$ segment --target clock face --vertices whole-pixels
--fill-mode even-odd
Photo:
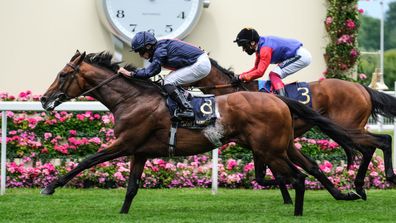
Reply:
[[[115,35],[125,42],[129,44],[134,35],[138,32],[143,31],[151,31],[158,39],[165,38],[183,38],[189,33],[198,21],[202,8],[203,0],[102,0],[99,4],[102,8],[104,15],[106,21]]]

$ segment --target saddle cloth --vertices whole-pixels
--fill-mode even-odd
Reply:
[[[217,111],[216,112],[215,96],[210,94],[211,95],[193,95],[186,91],[185,90],[184,95],[188,94],[186,98],[189,100],[193,107],[193,111],[195,116],[195,120],[182,120],[179,124],[180,127],[191,128],[201,128],[209,125],[214,123],[217,117],[216,115]],[[166,101],[171,116],[172,116],[177,108],[178,110],[178,104],[172,99],[169,96]]]
[[[289,84],[285,85],[285,90],[287,97],[298,101],[312,108],[312,94],[308,83],[306,82],[294,82]],[[271,86],[271,81],[269,80],[258,80],[258,90],[262,92],[270,93],[274,93],[274,92]]]

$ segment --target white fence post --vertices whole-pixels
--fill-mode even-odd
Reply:
[[[6,182],[6,153],[7,135],[7,113],[6,111],[2,111],[2,133],[1,152],[1,184],[0,195],[4,195],[5,194]]]
[[[393,156],[393,167],[395,170],[396,166],[396,139],[396,120],[394,117],[393,121],[394,119],[394,125],[393,140],[393,154],[392,152]],[[394,95],[396,98],[396,80],[394,83]]]
[[[218,190],[218,148],[217,148],[212,151],[212,188],[211,190],[213,195],[217,194]]]
[[[6,187],[6,152],[7,140],[6,142],[7,136],[7,111],[44,111],[40,102],[18,102],[0,101],[0,109],[2,112],[2,127],[1,125],[2,132],[1,155],[1,176],[0,195],[4,195]],[[57,111],[101,111],[109,111],[104,105],[99,102],[65,102],[56,108]]]

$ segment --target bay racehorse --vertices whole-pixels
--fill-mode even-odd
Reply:
[[[371,136],[366,140],[362,140],[357,148],[362,154],[363,158],[360,164],[354,183],[357,193],[366,201],[366,194],[363,188],[364,180],[368,167],[376,148],[380,148],[383,152],[386,178],[390,183],[396,183],[396,176],[393,170],[392,163],[392,137],[386,134],[377,134],[368,132],[365,127],[371,114],[375,118],[379,115],[391,118],[396,117],[396,98],[381,92],[374,90],[363,85],[338,79],[326,79],[309,83],[310,90],[312,94],[312,108],[345,128],[352,129],[356,129]],[[192,85],[199,88],[205,93],[219,95],[226,94],[242,90],[254,91],[258,91],[258,81],[238,84],[231,84],[235,74],[231,70],[221,67],[215,60],[211,59],[212,69],[208,76]],[[312,125],[297,118],[294,128],[295,132],[295,137],[299,137],[307,131],[312,128]],[[265,168],[264,164],[258,164],[255,159],[256,176],[258,183],[263,182]],[[349,164],[353,158],[346,150]],[[291,199],[283,197],[286,202]]]
[[[147,158],[164,157],[169,155],[169,146],[168,142],[171,119],[164,97],[161,93],[160,87],[149,80],[145,80],[133,78],[127,82],[122,76],[116,73],[119,67],[117,63],[112,63],[110,54],[104,53],[87,55],[78,51],[59,73],[54,81],[41,98],[42,107],[50,111],[63,102],[82,95],[89,95],[95,98],[105,105],[114,115],[115,122],[114,131],[116,138],[108,147],[86,158],[75,168],[66,174],[53,181],[42,190],[42,194],[50,195],[54,193],[56,188],[63,186],[80,172],[97,164],[123,156],[133,156],[131,171],[126,194],[121,213],[127,213],[138,190],[140,180]],[[292,115],[297,115],[307,122],[313,124],[317,124],[319,128],[343,146],[351,149],[355,146],[353,141],[359,139],[363,135],[349,133],[339,126],[298,102],[284,98],[279,98],[273,95],[254,92],[238,92],[216,97],[216,103],[219,116],[215,124],[202,130],[181,128],[177,132],[176,156],[184,156],[207,152],[217,147],[211,138],[215,137],[223,143],[233,141],[253,151],[258,160],[269,165],[279,179],[292,183],[296,191],[294,215],[303,215],[304,187],[305,176],[295,165],[301,166],[305,170],[319,179],[327,186],[329,180],[320,172],[316,172],[307,168],[306,163],[312,163],[294,149],[293,120]],[[340,193],[347,199],[358,199],[352,195]]]

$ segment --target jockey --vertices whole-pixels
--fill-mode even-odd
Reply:
[[[135,72],[131,72],[121,67],[118,72],[128,77],[149,78],[160,73],[162,67],[173,70],[173,71],[164,78],[164,88],[170,97],[177,102],[182,111],[178,111],[175,115],[177,117],[194,118],[194,114],[192,110],[192,106],[181,91],[176,86],[193,83],[207,76],[211,69],[211,64],[208,56],[205,52],[198,48],[180,40],[170,39],[157,40],[151,32],[138,32],[132,40],[131,45],[133,51],[139,53],[140,57],[150,61],[151,63],[148,67],[139,69]]]
[[[237,76],[235,81],[250,81],[263,76],[269,64],[278,64],[269,74],[273,89],[280,95],[285,96],[284,83],[280,80],[294,73],[309,65],[311,62],[311,55],[309,51],[302,47],[302,43],[294,39],[289,39],[272,36],[260,36],[255,29],[249,28],[244,28],[237,35],[235,42],[249,55],[256,53],[256,59],[254,68]]]

